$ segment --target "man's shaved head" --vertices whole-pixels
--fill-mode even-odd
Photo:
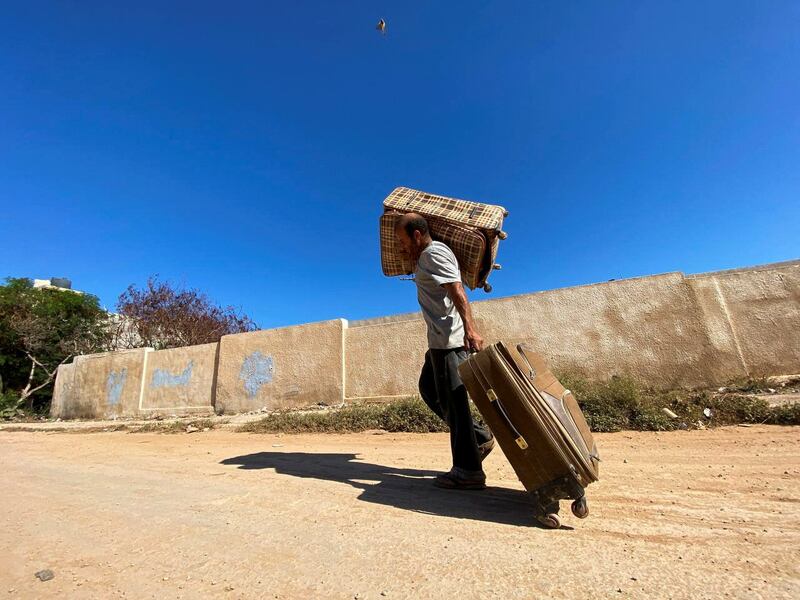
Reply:
[[[422,251],[431,243],[431,239],[427,222],[424,217],[416,213],[408,213],[403,215],[396,221],[395,230],[395,234],[404,254],[415,261],[419,259]]]
[[[414,239],[414,232],[419,231],[423,238],[427,238],[429,235],[429,229],[428,224],[424,217],[416,213],[406,213],[401,216],[396,223],[395,230],[401,229],[405,231],[409,238]]]

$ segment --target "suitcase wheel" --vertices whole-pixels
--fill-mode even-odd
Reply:
[[[508,235],[507,232],[503,231],[499,231],[497,235],[500,240],[504,240],[507,239]]]
[[[506,218],[509,216],[509,212],[508,210],[504,210],[503,213],[503,217]]]
[[[581,519],[587,518],[589,514],[589,510],[585,495],[572,502],[571,506],[571,510],[573,514],[577,517]]]
[[[483,290],[487,293],[489,293],[491,292],[493,288],[492,288],[491,284],[487,283],[486,282],[483,286]]]
[[[536,517],[538,522],[545,527],[551,529],[557,529],[561,527],[561,522],[557,514],[553,513],[549,513],[544,515],[539,515]]]

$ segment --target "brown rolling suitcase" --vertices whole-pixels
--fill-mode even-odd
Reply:
[[[503,207],[460,200],[427,193],[398,186],[384,201],[384,213],[380,219],[381,255],[382,270],[386,276],[407,275],[413,273],[415,266],[408,257],[404,257],[394,235],[394,224],[403,213],[414,212],[421,214],[428,222],[432,238],[448,245],[453,251],[458,261],[464,284],[472,290],[481,287],[487,292],[492,290],[487,280],[492,270],[501,268],[495,261],[500,240],[507,236],[502,230],[502,224],[507,212]]]
[[[560,499],[573,499],[572,512],[581,519],[589,515],[584,488],[599,478],[599,455],[590,430],[573,394],[564,388],[547,367],[542,357],[522,344],[511,350],[500,341],[471,356],[459,366],[459,372],[470,396],[492,431],[519,478],[534,500],[535,514],[540,523],[548,527],[559,528],[558,505]]]

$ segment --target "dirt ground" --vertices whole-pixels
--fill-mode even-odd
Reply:
[[[581,522],[562,503],[563,529],[552,531],[535,526],[526,496],[499,448],[486,461],[490,490],[475,492],[440,491],[430,485],[434,472],[448,468],[448,440],[444,434],[256,435],[216,430],[186,434],[0,432],[0,464],[4,481],[0,498],[0,597],[19,598],[495,598],[800,598],[800,427],[757,427],[662,433],[620,433],[599,435],[602,480],[588,489],[591,516]],[[33,574],[50,568],[56,577],[42,583]]]

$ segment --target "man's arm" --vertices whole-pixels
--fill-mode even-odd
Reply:
[[[442,284],[451,300],[452,300],[462,319],[464,325],[465,335],[465,345],[469,351],[478,351],[482,350],[484,343],[483,339],[477,331],[473,318],[469,302],[461,282]]]

